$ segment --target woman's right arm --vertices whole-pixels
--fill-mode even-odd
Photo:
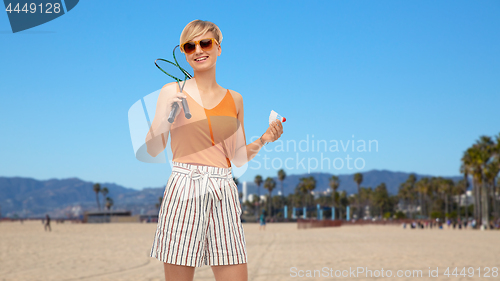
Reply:
[[[171,83],[167,84],[161,89],[157,102],[155,116],[145,140],[147,151],[152,157],[156,157],[161,152],[165,149],[168,139],[168,135],[172,124],[168,122],[168,117],[170,113],[173,103],[178,103],[180,109],[181,104],[181,99],[186,97],[183,93],[177,92],[176,81]],[[176,116],[182,111],[178,110]]]

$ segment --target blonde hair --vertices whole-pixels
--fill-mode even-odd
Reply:
[[[214,37],[220,45],[223,38],[222,34],[218,26],[213,23],[209,21],[198,20],[194,20],[186,25],[181,34],[180,39],[180,45],[191,40],[196,37],[204,34],[211,31],[214,35]]]

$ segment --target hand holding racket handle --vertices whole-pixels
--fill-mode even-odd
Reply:
[[[177,111],[179,108],[178,104],[176,103],[175,102],[172,106],[172,108],[169,115],[168,120],[169,123],[173,123],[176,115],[177,115]]]
[[[169,115],[168,120],[169,123],[173,123],[177,114],[177,112],[179,109],[179,107],[177,103],[175,103],[172,105],[172,109]],[[190,119],[192,115],[191,115],[187,101],[185,98],[182,98],[181,104],[182,104],[185,113],[185,117],[188,119]]]

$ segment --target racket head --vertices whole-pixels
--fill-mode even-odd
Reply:
[[[159,70],[160,70],[165,74],[175,81],[176,81],[178,85],[180,90],[182,91],[186,82],[189,78],[188,77],[184,72],[184,71],[180,69],[178,65],[172,61],[166,60],[167,59],[157,58],[159,59],[155,60],[155,64]]]
[[[178,68],[177,64],[171,61],[165,59],[159,58],[154,61],[157,68],[165,74],[175,81],[179,81],[186,80],[186,76],[183,71],[182,71]]]
[[[193,77],[190,73],[194,72],[193,71],[192,68],[187,61],[184,53],[181,52],[179,45],[177,45],[173,50],[173,55],[174,61],[178,66],[180,70],[184,73],[184,75],[188,77],[189,79]]]

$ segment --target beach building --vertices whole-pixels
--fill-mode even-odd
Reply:
[[[85,211],[83,218],[83,223],[100,223],[121,222],[140,222],[140,215],[132,216],[131,211],[119,210],[114,211]]]
[[[248,192],[247,183],[245,180],[242,184],[242,197],[241,201],[242,203],[247,201],[249,193],[248,195]]]
[[[468,206],[472,204],[474,204],[474,196],[471,190],[467,190],[465,194],[460,195],[456,195],[452,196],[454,202],[458,203],[461,207]]]

